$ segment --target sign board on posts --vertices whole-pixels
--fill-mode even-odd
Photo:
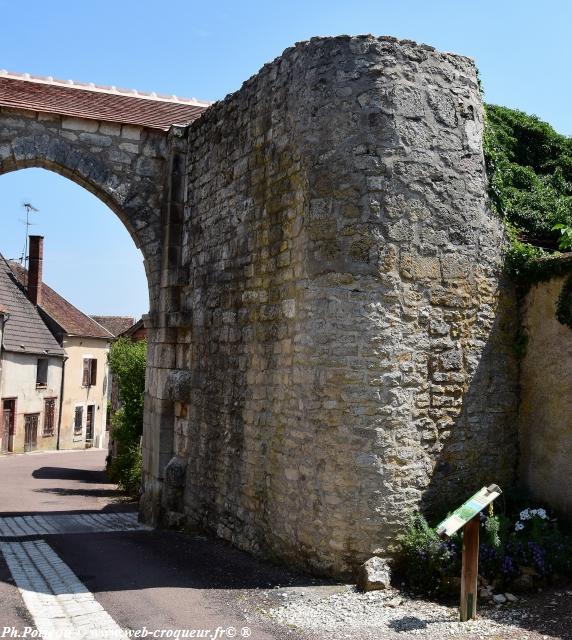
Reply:
[[[461,592],[460,615],[461,622],[476,618],[478,567],[480,512],[501,494],[501,489],[496,484],[492,484],[488,487],[484,487],[439,524],[436,530],[440,536],[450,536],[463,527],[462,567],[461,582]]]
[[[443,536],[451,536],[492,502],[502,493],[500,488],[496,484],[492,484],[488,487],[484,487],[458,508],[449,516],[438,525],[436,530],[438,535]]]

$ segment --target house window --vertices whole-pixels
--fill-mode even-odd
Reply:
[[[45,437],[49,437],[54,435],[55,423],[55,408],[56,398],[49,398],[44,400],[44,412],[43,435]]]
[[[83,358],[83,367],[82,386],[86,387],[95,385],[97,377],[97,360],[93,358]]]
[[[42,388],[47,387],[48,377],[48,370],[49,358],[37,358],[36,381],[36,388]]]
[[[76,406],[75,410],[74,423],[74,436],[81,436],[83,432],[83,406]]]

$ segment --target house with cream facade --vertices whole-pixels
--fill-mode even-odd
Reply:
[[[7,261],[0,254],[0,453],[19,452],[57,448],[57,443],[62,391],[62,378],[65,355],[64,350],[47,327],[37,307],[30,301],[24,288],[20,285]]]
[[[16,280],[31,302],[63,354],[61,371],[58,416],[56,440],[53,448],[66,449],[82,449],[88,447],[106,448],[107,442],[107,406],[108,376],[107,355],[113,335],[101,325],[75,307],[42,281],[43,237],[30,235],[30,267],[29,272],[17,263],[10,262],[9,266]]]

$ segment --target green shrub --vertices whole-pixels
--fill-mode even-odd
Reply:
[[[459,544],[457,538],[446,541],[441,540],[435,531],[420,513],[413,515],[404,534],[400,538],[401,551],[398,559],[397,568],[399,573],[410,590],[416,593],[432,595],[437,594],[443,590],[443,579],[448,576],[460,575],[460,566],[459,561],[460,553]]]
[[[122,490],[131,495],[139,495],[141,488],[141,474],[142,470],[141,459],[141,454],[139,446],[121,447],[118,454],[111,462],[109,468],[109,474],[113,481],[117,483]]]
[[[117,384],[119,396],[120,407],[112,416],[111,436],[117,445],[117,454],[109,465],[110,476],[123,489],[132,495],[140,492],[141,464],[141,456],[139,447],[143,429],[143,419],[147,346],[145,341],[135,342],[125,339],[119,339],[112,344],[108,358],[110,370]]]

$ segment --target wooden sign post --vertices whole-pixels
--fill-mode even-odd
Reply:
[[[461,585],[460,620],[465,621],[476,618],[477,586],[478,572],[479,536],[480,518],[479,514],[470,520],[463,528],[462,564]]]
[[[461,590],[460,620],[465,621],[476,618],[478,567],[479,541],[480,512],[501,494],[500,488],[494,484],[480,490],[460,507],[437,526],[437,533],[441,536],[451,536],[462,527],[463,531]]]

